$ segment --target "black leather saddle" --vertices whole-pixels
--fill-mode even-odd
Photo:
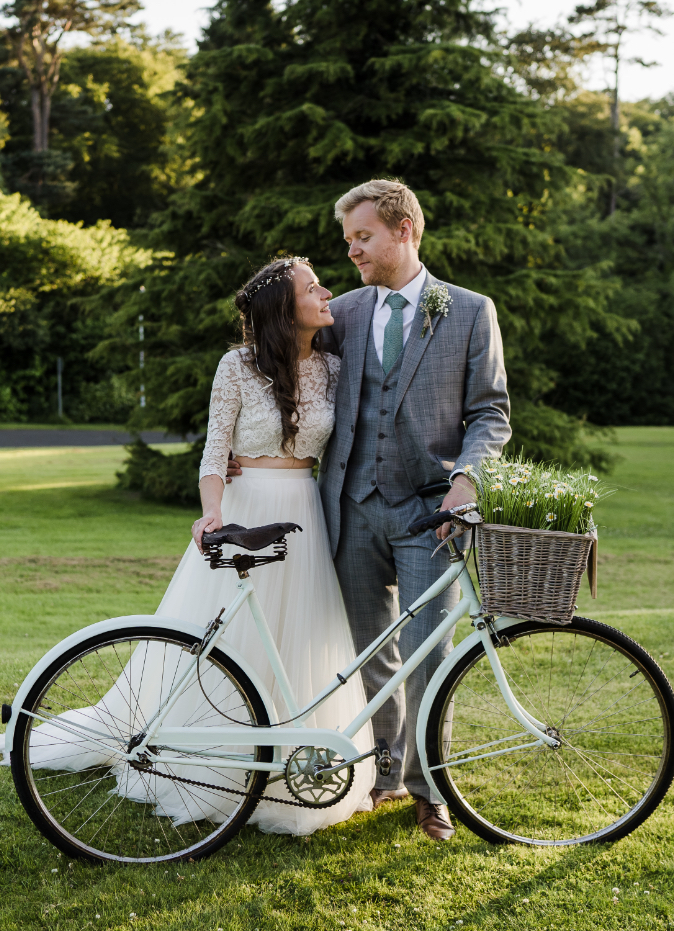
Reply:
[[[205,550],[227,544],[239,546],[250,551],[257,551],[280,541],[290,532],[302,531],[301,527],[294,523],[276,523],[248,529],[240,525],[232,524],[224,526],[219,530],[212,533],[203,533],[202,544]]]

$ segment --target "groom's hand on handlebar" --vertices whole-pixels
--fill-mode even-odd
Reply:
[[[440,511],[448,511],[455,507],[465,504],[472,503],[475,499],[475,488],[469,478],[464,474],[458,474],[454,480],[450,490],[443,500]],[[436,533],[438,540],[444,540],[449,536],[452,530],[452,524],[448,522],[437,528]]]

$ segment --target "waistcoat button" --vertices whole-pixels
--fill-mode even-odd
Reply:
[[[352,424],[350,428],[352,433],[354,432],[354,424],[353,426]]]
[[[390,390],[390,386],[386,385],[384,385],[382,389],[382,390],[386,392]]]
[[[383,457],[379,456],[380,457],[376,457],[376,462],[380,463],[383,462]]]
[[[379,439],[383,439],[386,438],[386,435],[382,433],[379,433],[378,436]]]
[[[380,412],[381,415],[386,415],[388,413],[387,410],[383,409],[381,409]]]
[[[343,471],[345,468],[345,463],[343,462],[340,463],[340,467]]]
[[[377,483],[376,480],[371,480],[371,484],[372,486],[376,486]]]

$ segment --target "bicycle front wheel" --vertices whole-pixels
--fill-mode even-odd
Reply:
[[[458,819],[482,838],[495,843],[510,842],[552,846],[616,840],[631,832],[652,813],[666,793],[674,774],[673,730],[674,696],[668,680],[652,657],[626,635],[601,623],[577,617],[566,628],[525,622],[509,629],[498,654],[515,697],[528,713],[555,730],[562,744],[556,749],[541,746],[515,747],[535,742],[508,710],[480,643],[449,673],[432,706],[426,734],[427,759],[436,787]],[[453,766],[457,754],[475,748],[467,756],[483,758]],[[514,749],[500,755],[488,756],[510,747]]]
[[[22,708],[38,717],[19,713],[11,755],[13,778],[22,804],[38,829],[67,855],[95,861],[148,862],[197,859],[215,851],[240,830],[254,810],[269,778],[266,772],[198,765],[199,754],[152,747],[155,752],[181,760],[181,764],[155,764],[149,772],[132,767],[120,756],[166,700],[195,657],[190,651],[200,642],[191,635],[164,629],[138,627],[93,637],[63,654],[39,678]],[[195,677],[188,681],[165,725],[202,728],[234,726],[219,711],[246,725],[269,725],[265,704],[246,674],[222,651],[215,649],[201,664],[201,688]],[[240,760],[271,762],[272,747],[241,747]]]

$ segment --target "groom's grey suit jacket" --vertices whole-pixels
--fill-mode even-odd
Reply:
[[[420,310],[416,313],[403,354],[392,408],[395,437],[411,489],[448,477],[455,470],[478,465],[483,458],[498,456],[510,437],[509,406],[501,336],[493,302],[485,296],[442,282],[428,273],[424,289],[439,283],[445,284],[452,300],[447,317],[437,316],[433,319],[433,336],[429,330],[421,337],[424,320]],[[377,294],[376,286],[355,290],[330,301],[335,325],[322,331],[326,350],[342,358],[336,398],[335,427],[319,468],[319,485],[334,558],[340,538],[340,501],[358,418],[365,358]]]

